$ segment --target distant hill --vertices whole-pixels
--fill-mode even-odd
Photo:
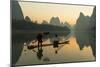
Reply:
[[[76,22],[76,23],[75,27],[76,31],[84,31],[89,30],[95,28],[96,24],[96,7],[94,7],[93,12],[91,16],[92,17],[86,16],[85,17],[83,13],[80,13],[80,15]]]
[[[81,12],[80,15],[76,22],[76,23],[75,27],[76,31],[84,31],[85,30],[86,32],[87,28],[88,30],[91,25],[90,21],[90,17],[88,16],[84,16],[83,12],[82,14]]]
[[[39,30],[44,31],[49,31],[47,30],[52,31],[69,31],[69,28],[67,26],[63,27],[61,27],[60,21],[59,17],[52,17],[50,21],[50,25],[47,21],[43,20],[42,24],[38,24],[38,22],[36,21],[31,21],[30,17],[27,16],[24,18],[21,7],[20,6],[18,2],[14,1],[13,0],[12,7],[12,30],[13,32],[17,30],[26,30],[37,31],[41,31]]]
[[[13,32],[17,30],[22,30],[26,31],[24,30],[29,31],[27,30],[34,31],[70,31],[70,29],[66,26],[61,26],[60,21],[61,20],[57,20],[54,19],[52,20],[56,21],[52,23],[56,23],[55,22],[58,21],[57,23],[59,23],[59,27],[58,25],[51,24],[50,25],[47,21],[43,20],[42,24],[38,24],[38,22],[36,21],[31,21],[31,19],[27,16],[26,15],[25,19],[21,20],[17,20],[13,19],[12,22],[13,20],[12,24],[12,28]],[[56,19],[58,19],[57,17]]]
[[[60,26],[60,21],[59,17],[53,17],[50,19],[50,23],[51,25]]]
[[[24,20],[12,20],[15,22],[13,23],[12,24],[13,29],[12,27],[13,31],[18,30],[25,30],[28,31],[26,30],[39,31],[69,31],[71,30],[67,27],[64,27],[58,26],[47,24],[37,24],[33,22],[29,22]]]
[[[92,23],[91,27],[91,31],[93,28],[96,32],[96,7],[94,7],[93,12],[90,18],[91,19],[90,22]]]
[[[62,26],[67,27],[70,29],[72,28],[71,25],[70,26],[66,20],[63,24],[62,22]]]
[[[42,24],[48,24],[48,23],[45,19],[44,21],[43,19]]]
[[[27,15],[25,18],[25,21],[30,22],[31,22],[31,20]]]
[[[65,21],[64,23],[60,21],[59,17],[52,17],[50,20],[50,24],[52,25],[64,27],[69,27],[67,28],[71,29],[71,27],[68,23],[68,22]]]

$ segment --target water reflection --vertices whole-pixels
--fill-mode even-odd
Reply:
[[[87,31],[81,32],[83,31],[79,32],[76,32],[76,40],[80,48],[80,50],[83,50],[84,47],[87,46],[85,47],[91,46],[92,52],[94,56],[96,56],[96,52],[95,54],[96,50],[96,47],[95,34],[94,35],[92,31],[85,32]]]
[[[29,42],[25,43],[28,49],[31,50],[36,53],[38,59],[41,60],[43,57],[43,47],[52,46],[53,46],[54,50],[55,50],[55,54],[57,54],[60,49],[66,44],[69,44],[69,41],[67,41],[68,37],[68,35],[66,39],[64,36],[59,36],[56,34],[52,36],[54,37],[50,38],[46,37],[48,38],[46,39],[47,38],[43,39],[43,33],[40,33],[36,35],[38,36],[36,37],[37,41],[35,40],[33,40]],[[50,61],[50,59],[46,57],[46,58],[43,59],[43,61]],[[36,48],[37,48],[37,51],[33,49]],[[24,50],[25,52],[27,51],[25,50]],[[50,40],[49,42],[47,41]],[[70,36],[70,35],[69,34],[69,36]],[[46,42],[46,43],[45,44],[45,42]]]
[[[21,55],[23,48],[23,43],[22,42],[18,43],[14,42],[13,44],[12,42],[12,58],[15,58],[11,60],[14,65],[19,59],[19,58]],[[16,48],[15,49],[15,47],[16,47]]]
[[[65,44],[60,46],[56,49],[55,50],[55,54],[58,54],[58,52],[61,48],[65,46]]]
[[[40,61],[43,56],[43,51],[42,46],[40,47],[38,47],[37,57]]]
[[[88,36],[87,34],[86,37],[84,37],[85,35],[81,34],[83,35],[79,34],[81,35],[76,35],[76,37],[73,36],[73,34],[66,35],[60,36],[57,34],[58,36],[56,37],[60,37],[56,40],[59,40],[58,43],[55,44],[59,46],[55,47],[54,47],[55,45],[54,44],[55,39],[56,41],[55,34],[51,37],[43,38],[42,41],[43,39],[42,45],[38,45],[38,41],[36,42],[33,41],[35,41],[35,39],[31,40],[28,44],[26,41],[26,44],[30,45],[29,44],[33,45],[34,48],[30,49],[27,48],[27,46],[24,46],[22,53],[20,57],[20,58],[16,64],[16,65],[20,65],[35,64],[39,64],[52,63],[67,62],[83,61],[91,61],[95,60],[95,59],[92,54],[91,48],[89,47],[83,47],[85,46],[81,44],[86,44],[84,45],[89,46],[90,42],[89,43],[90,39],[87,36]],[[34,42],[35,43],[31,43],[33,42]],[[81,51],[79,50],[82,49]]]

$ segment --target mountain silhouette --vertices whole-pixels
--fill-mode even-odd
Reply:
[[[12,19],[19,20],[23,20],[24,18],[21,7],[20,6],[18,2],[16,1],[12,1]]]
[[[50,24],[52,25],[64,27],[68,27],[70,30],[71,28],[72,27],[68,24],[69,23],[65,21],[64,24],[62,21],[61,23],[59,17],[52,17],[50,20]]]
[[[80,15],[78,19],[77,20],[75,27],[75,32],[76,40],[79,45],[81,51],[85,46],[91,46],[92,52],[95,58],[96,56],[96,7],[94,7],[93,12],[90,18],[89,16],[84,16],[83,12],[82,14],[81,12]]]
[[[31,20],[27,15],[25,18],[25,21],[30,22],[31,22]]]
[[[75,27],[76,31],[83,31],[89,29],[91,25],[89,24],[91,24],[90,21],[90,17],[88,16],[84,16],[83,12],[82,14],[81,12],[80,15],[76,22],[76,26]]]
[[[45,19],[44,21],[43,19],[42,24],[48,24],[48,23]]]
[[[22,10],[19,4],[17,1],[11,1],[12,2],[12,14],[11,15],[12,15],[12,30],[14,26],[16,26],[16,23],[14,24],[15,20],[23,20],[24,19],[23,13],[22,13]],[[23,44],[17,45],[17,44],[13,43],[13,38],[15,37],[13,36],[14,34],[13,34],[13,31],[12,31],[12,55],[11,55],[12,56],[12,59],[11,62],[13,65],[16,64],[17,61],[17,62],[21,54],[23,48]],[[15,25],[13,26],[13,25]]]
[[[62,24],[63,27],[69,27],[67,28],[71,29],[70,23],[69,25],[67,21],[66,21],[63,23]]]
[[[59,17],[52,17],[50,20],[50,24],[53,25],[60,26],[60,21]]]
[[[93,12],[90,19],[91,19],[90,23],[91,22],[93,26],[92,27],[96,26],[96,7],[94,7]]]
[[[92,24],[90,30],[91,31],[92,31],[91,35],[93,36],[91,39],[91,45],[93,53],[93,54],[96,58],[96,7],[94,7],[93,12],[91,16],[90,21]]]

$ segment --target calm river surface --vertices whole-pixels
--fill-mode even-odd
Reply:
[[[67,36],[59,36],[60,42],[63,42],[67,40],[69,41],[69,44],[60,44],[58,48],[53,48],[53,45],[47,46],[43,46],[42,49],[42,54],[41,52],[39,56],[38,53],[38,48],[33,48],[35,49],[29,50],[28,51],[27,46],[23,46],[25,47],[23,49],[20,57],[16,64],[17,65],[23,65],[34,64],[38,64],[53,63],[67,62],[82,61],[94,61],[95,59],[94,55],[93,57],[91,46],[86,47],[86,45],[81,51],[79,45],[76,40],[76,37],[73,35],[69,35]],[[43,44],[49,44],[51,43],[52,45],[53,36],[52,38],[48,38],[45,40],[44,38]],[[33,44],[36,45],[37,45],[37,41],[36,43]],[[89,43],[88,45],[90,45]],[[31,44],[31,41],[30,42]]]

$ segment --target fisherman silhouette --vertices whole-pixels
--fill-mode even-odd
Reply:
[[[54,39],[53,43],[53,47],[56,48],[58,47],[59,39],[57,34],[56,33]]]
[[[36,38],[37,38],[38,43],[38,47],[41,46],[42,46],[42,41],[43,43],[42,39],[43,35],[42,37],[42,33],[39,33]]]

